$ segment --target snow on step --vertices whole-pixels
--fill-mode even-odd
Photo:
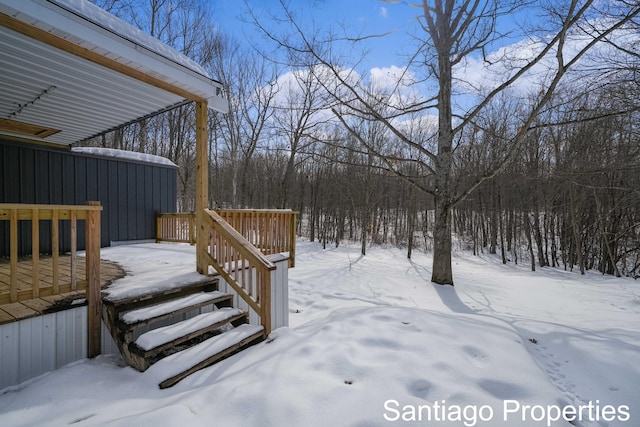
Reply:
[[[167,314],[189,307],[193,305],[202,304],[225,295],[224,293],[217,291],[209,292],[189,295],[182,298],[172,300],[162,303],[126,312],[120,316],[121,320],[127,324],[131,324]]]
[[[264,330],[263,326],[257,325],[244,324],[237,327],[180,352],[174,354],[163,359],[151,366],[147,372],[166,378],[170,378],[180,374],[201,362],[239,343],[243,340]]]
[[[141,348],[145,350],[150,350],[184,336],[205,328],[211,325],[222,322],[231,318],[243,314],[242,310],[235,308],[229,308],[225,307],[213,312],[201,314],[181,322],[152,330],[143,334],[136,340],[136,344]]]

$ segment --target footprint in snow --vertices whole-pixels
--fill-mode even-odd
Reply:
[[[418,379],[410,383],[407,387],[407,392],[411,395],[421,399],[425,399],[426,400],[433,385],[428,381],[424,379]]]

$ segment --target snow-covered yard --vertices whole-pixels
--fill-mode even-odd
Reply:
[[[455,288],[430,285],[430,257],[416,252],[412,261],[406,259],[404,251],[392,248],[370,248],[367,257],[361,257],[357,247],[344,246],[325,250],[315,243],[299,242],[295,269],[290,270],[290,328],[276,329],[268,340],[218,364],[194,374],[172,388],[159,391],[153,367],[143,374],[123,365],[118,355],[105,355],[93,360],[80,361],[0,393],[0,425],[5,426],[63,425],[182,426],[387,426],[391,425],[520,426],[572,425],[591,426],[640,426],[640,282],[590,273],[586,275],[547,268],[532,274],[526,266],[502,265],[495,258],[458,254],[454,259]],[[168,267],[191,275],[191,246],[167,245],[152,255],[145,245],[103,249],[103,257],[121,262],[132,274],[115,285],[123,292],[126,285],[166,276]]]

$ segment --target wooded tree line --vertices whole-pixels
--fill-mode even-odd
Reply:
[[[360,241],[363,255],[370,243],[406,247],[409,255],[414,248],[433,250],[435,213],[433,160],[429,154],[438,152],[438,117],[426,114],[411,114],[395,125],[401,133],[383,123],[394,115],[355,115],[344,111],[322,79],[328,64],[296,62],[295,71],[285,73],[282,67],[215,30],[215,20],[202,1],[108,0],[95,2],[194,58],[225,85],[230,101],[230,114],[211,114],[209,134],[210,176],[210,200],[219,208],[292,208],[300,211],[299,235],[333,246],[345,240]],[[610,60],[606,69],[591,70],[589,84],[573,79],[558,86],[523,130],[531,106],[540,100],[540,92],[517,97],[506,92],[491,99],[455,132],[451,149],[451,191],[463,193],[450,212],[455,249],[500,254],[503,261],[581,270],[595,269],[608,274],[640,276],[640,86],[637,77],[640,60],[636,50],[620,45],[628,54],[621,61]],[[92,140],[91,144],[161,155],[178,164],[178,211],[193,210],[194,119],[193,106],[187,104]],[[368,103],[383,105],[399,93],[378,91],[370,85]],[[514,149],[515,136],[522,139]]]
[[[534,270],[537,265],[580,269],[595,269],[608,274],[637,276],[639,272],[640,238],[640,143],[638,131],[639,115],[634,111],[619,115],[620,106],[607,101],[611,93],[597,94],[592,92],[567,105],[562,98],[546,112],[547,120],[540,118],[540,125],[529,133],[517,157],[506,169],[463,202],[455,212],[456,228],[461,235],[466,236],[473,251],[486,250],[490,253],[500,253],[504,263],[526,258]],[[464,161],[467,168],[483,168],[478,162],[488,161],[479,155],[468,154]],[[577,109],[575,102],[582,102]]]

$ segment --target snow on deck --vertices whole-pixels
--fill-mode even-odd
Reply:
[[[146,243],[140,244],[101,248],[101,258],[107,260],[115,262],[122,266],[127,274],[124,278],[116,281],[103,291],[109,300],[115,301],[138,296],[153,292],[159,292],[179,288],[187,284],[210,282],[211,277],[199,274],[195,270],[196,266],[195,247],[187,244],[161,243]]]
[[[572,424],[584,427],[626,427],[640,424],[640,281],[545,268],[530,273],[526,265],[503,265],[494,256],[474,257],[466,253],[454,257],[454,287],[430,284],[431,256],[415,251],[410,261],[402,249],[371,247],[363,258],[356,244],[323,250],[317,243],[298,242],[296,268],[289,271],[290,327],[275,330],[265,342],[188,377],[170,389],[159,390],[156,376],[171,373],[159,367],[153,375],[122,367],[119,356],[105,356],[75,363],[0,394],[0,416],[3,426],[66,425],[74,423],[111,426],[156,425],[210,426],[213,419],[217,425],[240,427],[301,425],[308,426],[472,426],[571,426],[567,420],[548,420],[564,407],[581,410],[583,420]],[[159,244],[154,252],[139,244],[137,248],[105,248],[104,254],[135,274],[116,283],[144,278],[145,273],[162,276],[167,265],[181,266],[186,253],[193,269],[194,248]],[[455,418],[455,408],[467,410],[456,421],[433,419],[436,406]],[[411,420],[411,409],[422,408],[422,419]],[[478,419],[481,407],[488,422]],[[505,405],[515,410],[505,415]]]
[[[264,330],[263,326],[244,324],[216,336],[187,349],[171,355],[161,360],[152,366],[145,372],[145,376],[157,377],[159,381],[170,378],[183,372],[201,362],[219,353]]]
[[[145,350],[150,350],[165,344],[174,340],[205,328],[211,325],[222,322],[235,316],[243,314],[242,310],[235,308],[223,307],[213,312],[207,313],[203,313],[181,322],[163,327],[154,329],[141,335],[135,341],[138,346]]]
[[[226,294],[214,290],[214,292],[200,293],[188,295],[181,298],[133,310],[123,313],[120,317],[123,322],[127,324],[131,324],[162,316],[177,311],[196,305],[212,301]]]

